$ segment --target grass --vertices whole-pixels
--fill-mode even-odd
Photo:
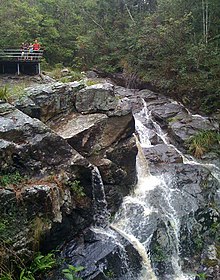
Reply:
[[[16,85],[10,86],[12,85],[6,85],[2,87],[0,87],[0,99],[10,103],[11,102],[14,100],[19,98],[25,95],[25,91],[24,90],[26,86],[26,84],[25,83],[21,83]]]
[[[56,67],[49,72],[47,74],[51,77],[57,80],[65,83],[68,82],[78,81],[83,79],[84,77],[83,73],[82,73],[79,71],[74,71],[68,68],[69,72],[65,74],[62,73],[62,69],[65,68],[61,65],[59,63]]]
[[[197,158],[201,158],[204,154],[211,151],[218,152],[219,152],[220,142],[220,133],[213,131],[202,131],[191,137],[190,138],[186,143],[189,152]]]
[[[7,102],[9,97],[9,91],[7,86],[3,86],[5,87],[1,87],[0,90],[0,100],[3,100]]]

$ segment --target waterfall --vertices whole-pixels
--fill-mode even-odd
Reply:
[[[109,223],[109,219],[110,215],[107,209],[107,203],[105,195],[104,187],[101,175],[100,174],[99,169],[95,166],[92,171],[92,192],[93,196],[94,214],[94,218],[93,216],[94,222],[94,226],[101,227],[107,227]]]
[[[146,148],[152,146],[149,137],[149,130],[142,124],[141,120],[145,117],[144,121],[154,129],[158,135],[166,145],[170,145],[165,135],[157,123],[151,119],[151,115],[145,107],[139,113],[135,115],[136,130],[138,134],[136,140],[138,149],[137,162],[138,183],[133,193],[125,198],[119,211],[116,215],[112,227],[130,240],[134,247],[136,248],[143,259],[143,268],[138,280],[153,280],[157,279],[164,280],[187,280],[194,279],[195,276],[184,274],[181,269],[180,252],[179,248],[180,224],[180,216],[175,203],[182,194],[180,190],[176,188],[171,175],[166,175],[154,176],[150,174],[147,162],[143,152],[142,147]],[[153,235],[157,227],[157,222],[159,218],[164,223],[171,252],[170,261],[173,272],[169,272],[162,278],[158,275],[151,261],[152,257],[149,253]],[[182,198],[183,207],[191,211],[191,206],[184,203],[184,198]]]

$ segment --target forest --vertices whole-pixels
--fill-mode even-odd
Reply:
[[[82,0],[0,0],[0,16],[1,20],[0,39],[0,49],[9,48],[19,48],[22,42],[33,42],[37,37],[45,51],[44,67],[54,67],[60,65],[81,71],[96,69],[105,73],[122,73],[131,82],[131,86],[138,86],[138,81],[155,89],[175,97],[186,105],[192,105],[201,112],[207,114],[218,112],[220,96],[220,0],[199,0],[195,1],[187,0]]]

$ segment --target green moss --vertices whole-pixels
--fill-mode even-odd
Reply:
[[[200,280],[206,280],[207,278],[206,273],[199,273],[196,275],[199,279]]]

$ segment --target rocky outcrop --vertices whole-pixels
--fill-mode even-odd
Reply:
[[[0,154],[1,158],[0,167],[1,172],[0,205],[0,220],[4,230],[1,231],[1,238],[5,243],[8,238],[10,239],[10,251],[7,247],[3,246],[6,255],[1,254],[1,261],[3,261],[5,256],[10,260],[14,253],[18,258],[26,256],[30,257],[37,248],[41,247],[43,241],[46,240],[51,245],[46,245],[47,248],[53,248],[59,244],[62,240],[70,238],[81,230],[88,226],[93,222],[92,193],[92,171],[94,167],[76,151],[62,138],[56,134],[43,123],[26,115],[11,105],[1,102],[0,107]],[[79,181],[83,190],[83,197],[81,189],[77,189],[74,184]],[[8,252],[12,252],[11,257]]]
[[[43,122],[45,122],[60,115],[73,111],[75,102],[75,95],[80,89],[84,87],[80,82],[74,82],[66,84],[58,82],[53,82],[48,84],[40,85],[36,86],[25,89],[24,95],[20,99],[15,101],[14,104],[17,108],[26,114],[33,118],[37,118]]]

